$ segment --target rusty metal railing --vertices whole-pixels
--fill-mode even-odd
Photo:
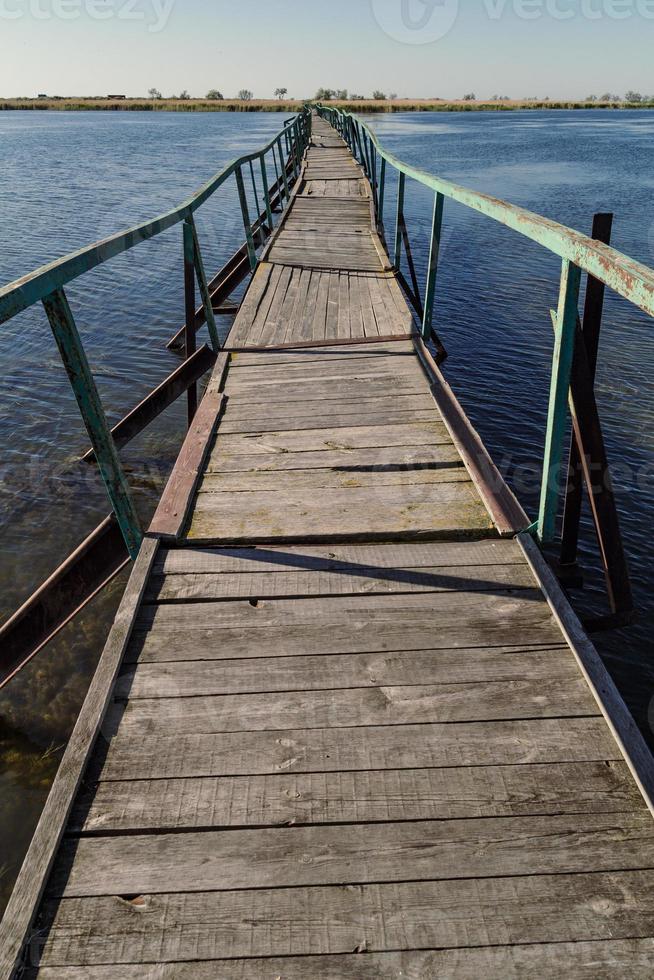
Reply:
[[[502,200],[458,185],[405,163],[383,147],[375,133],[355,114],[319,104],[315,110],[337,130],[362,166],[370,182],[378,229],[384,234],[384,214],[388,168],[393,168],[398,174],[395,232],[391,252],[398,274],[404,248],[412,281],[401,280],[421,320],[423,339],[441,343],[434,330],[437,279],[445,200],[453,200],[511,229],[562,258],[558,309],[552,312],[555,337],[551,375],[542,480],[538,518],[530,529],[544,546],[554,544],[565,468],[570,463],[573,473],[567,487],[562,556],[564,562],[573,563],[576,558],[578,524],[580,511],[578,482],[583,476],[587,484],[613,611],[627,618],[633,612],[631,591],[593,388],[600,324],[605,286],[611,289],[648,314],[654,317],[654,270],[611,248],[606,232],[607,216],[597,216],[592,237]],[[404,216],[406,181],[411,178],[434,192],[430,247],[424,293],[421,297]],[[572,413],[574,442],[570,460],[564,458],[569,407]],[[589,275],[583,325],[579,313],[581,279],[584,272]],[[590,479],[593,472],[604,478],[599,486]]]
[[[0,325],[27,309],[42,302],[92,446],[83,458],[98,465],[113,512],[0,629],[0,688],[57,633],[140,549],[143,532],[118,451],[185,391],[188,395],[189,422],[197,407],[197,382],[213,364],[221,346],[214,311],[258,264],[258,250],[273,231],[274,214],[288,203],[311,132],[311,113],[307,108],[284,124],[283,129],[265,146],[232,162],[190,197],[169,212],[72,253],[34,271],[0,289]],[[176,225],[182,225],[185,293],[185,325],[169,344],[173,349],[185,348],[185,362],[113,429],[110,428],[65,289],[69,283],[113,258],[157,236]],[[212,280],[207,280],[194,214],[231,178],[235,178],[246,241]],[[196,350],[196,332],[206,322],[211,346]],[[196,309],[195,286],[199,287],[201,306]]]

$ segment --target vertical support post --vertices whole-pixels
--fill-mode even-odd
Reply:
[[[302,156],[300,143],[299,120],[297,118],[293,126],[293,140],[294,152],[296,167],[296,173],[298,177],[301,171],[301,164]]]
[[[273,218],[269,188],[268,183],[267,170],[265,160],[265,154],[262,154],[260,160],[265,206],[269,230],[271,234],[273,230]]]
[[[444,195],[438,191],[435,195],[430,249],[427,276],[422,331],[422,336],[425,341],[429,340],[432,332],[435,291],[437,276],[444,204]]]
[[[287,177],[287,163],[283,153],[281,141],[281,137],[278,138],[278,148],[280,161],[280,165],[284,188],[287,201],[290,200],[290,195]]]
[[[273,162],[275,171],[276,179],[276,186],[279,191],[279,210],[283,210],[283,197],[280,173],[278,168],[276,151],[274,143],[272,149]]]
[[[246,236],[248,255],[251,269],[254,273],[257,265],[257,259],[249,213],[247,200],[241,166],[236,168],[235,174],[239,199]]]
[[[362,139],[364,158],[364,167],[369,180],[372,181],[372,177],[370,159],[370,152],[369,139],[366,131],[362,128]]]
[[[379,222],[378,216],[379,214],[378,199],[377,166],[377,153],[375,148],[371,142],[370,146],[371,164],[372,168],[371,185],[373,197],[373,203],[376,220],[376,226]]]
[[[577,442],[573,440],[570,449],[567,490],[563,524],[560,561],[562,565],[574,565],[577,561],[579,533],[583,496],[583,463]],[[591,375],[591,382],[595,381],[605,290],[605,285],[592,276],[588,276],[583,321],[583,340],[585,344]],[[609,246],[611,238],[613,215],[600,213],[594,215],[591,235],[593,239]]]
[[[402,228],[404,220],[404,209],[405,191],[406,175],[400,171],[399,175],[397,205],[396,230],[395,236],[394,263],[395,268],[399,271],[401,260],[402,232]]]
[[[195,284],[195,245],[192,226],[186,219],[183,224],[184,285],[185,305],[185,356],[187,360],[196,350],[196,307]],[[197,383],[193,382],[187,390],[187,414],[189,429],[196,413],[198,401],[197,392]]]
[[[220,352],[221,346],[210,293],[197,233],[192,213],[184,221],[190,225],[192,231],[194,250],[194,259],[196,276],[200,292],[212,348],[215,353]]]
[[[256,185],[253,163],[250,159],[249,165],[254,196],[255,202],[256,213],[257,219],[261,214],[261,210],[257,186]],[[263,242],[263,236],[261,236],[261,242]]]
[[[560,490],[560,481],[563,456],[572,363],[573,359],[578,315],[578,304],[582,271],[568,260],[563,260],[559,301],[557,316],[544,458],[543,475],[538,525],[539,538],[543,544],[551,543],[555,538],[556,520]]]
[[[96,460],[127,549],[132,560],[136,559],[143,537],[139,519],[105,414],[99,394],[64,289],[57,289],[43,299],[43,305],[94,451]]]
[[[378,229],[383,231],[384,225],[384,213],[385,195],[386,173],[386,159],[382,156],[380,170],[379,192],[378,213]]]

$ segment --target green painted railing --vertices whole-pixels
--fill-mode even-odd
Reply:
[[[254,165],[259,164],[265,211],[271,232],[273,220],[267,165],[274,168],[282,202],[290,200],[290,183],[299,176],[302,156],[311,136],[311,113],[306,109],[297,116],[286,122],[283,129],[265,146],[232,162],[193,195],[171,211],[70,254],[38,269],[0,289],[0,325],[41,301],[44,307],[91,442],[97,463],[129,554],[134,559],[139,549],[143,534],[127,481],[64,287],[87,272],[178,224],[182,225],[186,279],[196,277],[213,351],[219,351],[220,343],[194,217],[195,212],[234,175],[244,224],[250,266],[253,272],[258,264],[257,243],[262,243],[259,228],[259,196]],[[251,181],[256,217],[254,222],[250,215],[244,168]]]
[[[654,317],[654,270],[635,261],[611,247],[563,225],[494,197],[466,188],[406,164],[384,148],[373,131],[354,114],[319,104],[316,109],[341,135],[363,167],[371,183],[378,227],[383,230],[385,191],[388,167],[392,167],[399,174],[393,260],[399,271],[403,240],[408,253],[404,211],[406,179],[410,178],[433,190],[435,196],[424,302],[421,306],[423,338],[432,337],[440,243],[445,199],[453,200],[508,227],[560,257],[562,261],[559,301],[555,319],[555,336],[539,516],[535,528],[542,543],[553,543],[560,499],[571,372],[579,314],[578,308],[582,271],[586,273]],[[414,277],[414,294],[418,284]]]

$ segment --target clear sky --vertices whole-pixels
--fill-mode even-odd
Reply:
[[[272,97],[276,87],[287,87],[289,97],[311,97],[319,86],[343,88],[366,95],[376,88],[402,96],[455,98],[472,91],[480,98],[502,93],[511,97],[583,98],[589,94],[624,93],[628,88],[654,95],[654,0],[0,0],[0,97],[37,94],[84,95],[115,93],[142,96],[153,86],[167,96],[186,88],[192,96],[204,96],[210,88],[218,88],[228,97],[247,87],[258,97]]]

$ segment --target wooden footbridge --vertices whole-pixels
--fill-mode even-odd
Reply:
[[[383,223],[385,166],[395,162],[354,117],[321,109],[289,123],[274,155],[277,180],[270,191],[262,161],[256,221],[250,221],[242,161],[234,166],[248,242],[212,283],[205,279],[192,213],[203,193],[174,214],[185,228],[187,301],[185,374],[173,391],[189,391],[190,431],[152,524],[144,535],[135,523],[115,450],[152,410],[149,401],[110,435],[83,364],[62,282],[79,267],[42,271],[0,292],[2,318],[43,299],[71,375],[133,564],[127,590],[2,925],[2,977],[18,972],[44,980],[166,977],[259,980],[319,978],[651,977],[654,952],[654,772],[651,756],[538,546],[551,537],[559,494],[549,478],[562,464],[564,422],[570,390],[578,440],[588,439],[574,385],[580,383],[577,304],[581,270],[653,312],[652,274],[607,247],[547,221],[436,180],[433,239],[420,327],[405,298],[416,290],[398,276],[398,255],[387,255]],[[534,238],[535,222],[564,260],[541,513],[534,526],[504,483],[443,377],[430,339],[443,199],[456,196]],[[225,346],[219,350],[213,312],[243,265],[255,272]],[[4,632],[15,660],[34,654],[43,636],[24,626],[41,600],[41,631],[53,631],[40,595]],[[196,410],[194,362],[211,357],[213,373]],[[408,243],[402,214],[406,168],[400,169],[396,250]],[[195,351],[195,330],[207,319],[214,349]],[[98,261],[117,253],[116,239],[93,247]],[[97,561],[99,535],[75,559]],[[65,593],[71,565],[49,585]],[[195,311],[194,275],[204,303]],[[285,210],[272,235],[275,205]],[[156,404],[171,401],[170,384]]]

